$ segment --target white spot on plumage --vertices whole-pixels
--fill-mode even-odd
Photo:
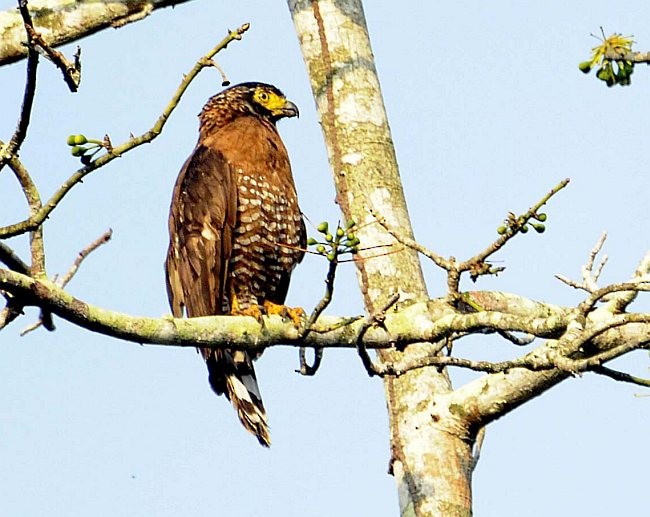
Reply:
[[[203,237],[211,241],[215,241],[217,240],[217,236],[214,230],[208,223],[204,223],[203,230],[202,228],[201,234]]]

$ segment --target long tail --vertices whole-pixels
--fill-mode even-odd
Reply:
[[[264,408],[251,357],[246,351],[201,349],[202,354],[206,361],[209,373],[209,382],[214,392],[219,395],[224,394],[230,401],[235,409],[242,424],[248,431],[255,435],[262,446],[269,447],[271,442],[266,412]]]

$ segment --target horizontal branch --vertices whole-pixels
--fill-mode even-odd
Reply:
[[[184,3],[190,0],[141,0],[136,2],[112,1],[78,0],[74,2],[67,0],[32,0],[28,5],[35,27],[43,36],[48,45],[55,47],[81,38],[110,27],[116,28],[144,18],[157,9]],[[0,66],[21,60],[27,55],[26,38],[21,16],[16,8],[0,12]]]
[[[138,317],[107,310],[84,302],[74,297],[49,280],[37,280],[10,270],[0,269],[0,289],[9,292],[23,304],[37,306],[91,331],[138,343],[181,346],[224,347],[247,349],[259,349],[278,344],[294,345],[299,344],[312,347],[333,347],[354,348],[358,346],[357,337],[363,322],[360,318],[321,316],[314,325],[306,338],[300,339],[302,330],[276,316],[264,318],[262,326],[251,317],[219,316],[186,319]],[[517,331],[544,336],[555,335],[564,331],[571,311],[538,304],[546,309],[528,317],[487,311],[461,315],[437,300],[402,305],[387,313],[384,324],[388,331],[373,326],[364,333],[363,346],[376,349],[425,341],[435,342],[457,332],[467,332],[486,329]],[[504,298],[506,293],[497,293]]]

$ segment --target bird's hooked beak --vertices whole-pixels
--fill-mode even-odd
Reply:
[[[285,104],[281,110],[281,116],[286,117],[299,117],[299,110],[297,106],[292,102],[288,100],[287,100]]]

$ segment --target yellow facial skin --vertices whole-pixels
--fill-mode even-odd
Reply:
[[[259,88],[254,92],[253,97],[254,101],[261,105],[275,116],[288,116],[287,109],[295,109],[295,105],[287,100],[284,96],[279,95],[272,91],[263,88]]]

